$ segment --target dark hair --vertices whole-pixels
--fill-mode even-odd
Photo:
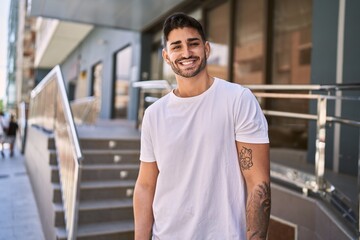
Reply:
[[[201,24],[194,18],[189,16],[184,13],[180,12],[170,15],[165,21],[163,27],[163,46],[166,47],[166,43],[168,39],[168,35],[169,35],[171,31],[175,29],[188,27],[197,30],[200,35],[203,42],[207,41],[206,40],[205,33]]]

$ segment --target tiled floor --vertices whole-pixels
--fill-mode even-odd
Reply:
[[[23,156],[16,150],[14,158],[9,158],[9,151],[5,147],[5,158],[0,157],[0,240],[44,240],[39,217],[34,197],[28,176],[25,168]]]

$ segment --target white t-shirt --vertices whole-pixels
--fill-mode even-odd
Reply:
[[[239,167],[235,140],[250,143],[268,143],[267,122],[254,95],[247,89],[239,85],[215,78],[214,82],[209,89],[200,95],[194,97],[184,98],[178,97],[172,92],[152,104],[145,112],[142,125],[140,161],[151,162],[156,161],[159,171],[153,205],[154,218],[153,233],[153,239],[168,240],[217,240],[246,239],[245,194],[245,183]]]

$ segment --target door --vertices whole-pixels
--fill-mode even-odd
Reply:
[[[128,113],[129,91],[129,85],[131,77],[132,57],[132,49],[131,45],[129,45],[115,53],[115,70],[114,85],[113,90],[114,88],[113,101],[113,118],[127,118]]]

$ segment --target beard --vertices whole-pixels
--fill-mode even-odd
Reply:
[[[199,73],[204,69],[205,69],[207,62],[205,53],[204,51],[204,56],[201,61],[199,65],[197,67],[193,69],[189,68],[185,69],[181,69],[178,67],[177,66],[178,62],[183,60],[190,59],[194,59],[198,60],[199,58],[200,57],[191,56],[187,58],[184,58],[178,59],[174,62],[171,62],[171,67],[175,74],[185,78],[190,78],[195,76]]]

